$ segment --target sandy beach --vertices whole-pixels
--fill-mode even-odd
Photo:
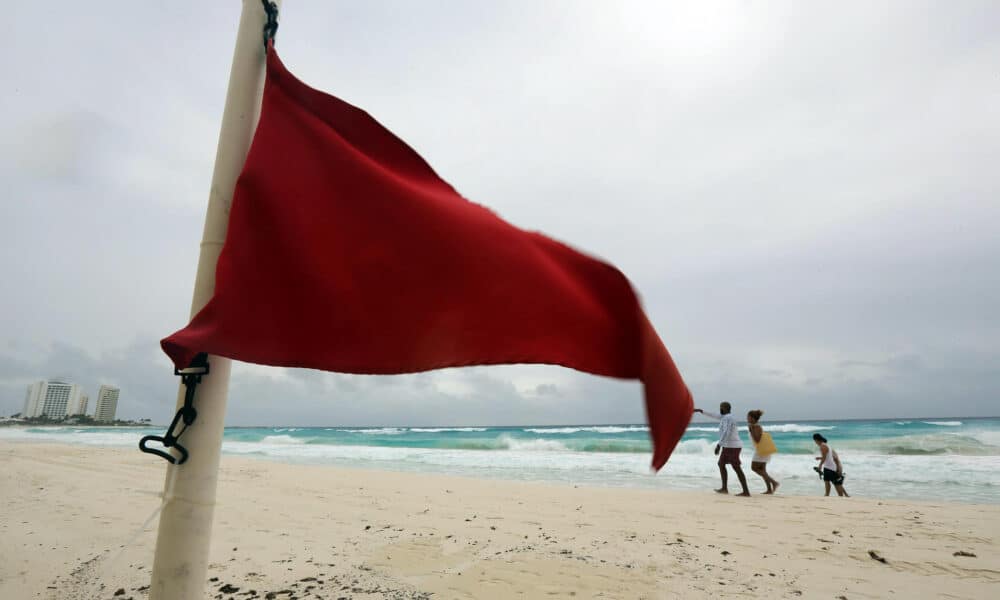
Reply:
[[[206,598],[611,598],[988,598],[1000,590],[1000,506],[792,496],[724,497],[710,492],[671,492],[580,487],[294,465],[225,456],[222,462]],[[141,527],[159,503],[165,465],[140,452],[30,443],[2,443],[0,453],[0,599],[146,598],[157,522]]]

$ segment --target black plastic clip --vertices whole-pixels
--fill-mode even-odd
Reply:
[[[267,19],[263,27],[263,40],[265,52],[269,49],[269,45],[273,43],[278,27],[278,8],[275,2],[267,0],[262,0],[263,7],[265,11]]]
[[[178,443],[179,438],[196,419],[197,412],[193,405],[196,387],[201,381],[203,376],[209,373],[209,366],[206,353],[200,353],[192,361],[191,365],[184,369],[175,369],[175,375],[181,376],[182,382],[186,388],[184,404],[178,411],[173,419],[164,436],[147,435],[140,439],[139,447],[142,452],[158,455],[172,464],[180,465],[187,461],[189,454],[186,448]],[[151,441],[160,442],[164,448],[176,448],[181,455],[179,458],[166,451],[154,448],[149,448],[146,444]],[[174,433],[182,421],[184,427]]]

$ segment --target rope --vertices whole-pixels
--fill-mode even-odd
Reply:
[[[171,467],[164,491],[160,494],[161,502],[149,515],[139,528],[134,530],[126,542],[111,560],[105,564],[97,568],[97,576],[92,583],[87,597],[92,598],[101,597],[100,586],[120,561],[125,552],[132,547],[141,535],[145,532],[152,522],[162,511],[166,504],[174,499],[173,490],[176,478],[178,467]]]

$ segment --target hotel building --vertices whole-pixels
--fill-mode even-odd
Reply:
[[[101,385],[100,389],[97,396],[94,417],[95,420],[101,422],[111,422],[115,420],[117,405],[120,391],[119,388],[107,385]]]
[[[37,382],[28,386],[24,409],[22,413],[23,417],[28,418],[44,416],[54,419],[60,419],[72,414],[76,414],[82,402],[86,403],[85,397],[79,385],[54,380]]]

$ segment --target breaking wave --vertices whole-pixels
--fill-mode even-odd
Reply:
[[[765,430],[772,432],[787,433],[810,433],[820,431],[836,429],[836,426],[831,425],[827,426],[821,425],[804,425],[792,423],[770,425],[765,422],[763,423]],[[718,432],[718,426],[700,426],[688,426],[687,432]],[[739,427],[745,428],[746,424],[741,422]]]
[[[611,434],[633,432],[646,432],[650,429],[645,426],[579,426],[577,427],[554,427],[526,428],[521,431],[532,433],[543,434],[570,434],[584,432]]]
[[[303,444],[307,441],[303,438],[298,438],[287,435],[273,435],[267,436],[261,439],[259,443],[266,444]]]
[[[356,433],[368,435],[398,435],[406,433],[406,428],[390,427],[385,427],[383,428],[361,429],[338,429],[339,432],[352,433]]]
[[[414,427],[409,429],[410,432],[421,433],[459,432],[482,432],[488,429],[484,427],[465,427],[449,428],[445,427],[437,428],[418,428]]]
[[[490,440],[471,440],[440,444],[436,447],[440,449],[479,450],[506,450],[524,452],[565,452],[588,453],[647,453],[651,450],[648,440],[612,440],[590,439],[570,439],[558,440],[542,438],[526,439],[504,434]]]
[[[924,435],[909,435],[866,440],[845,441],[839,445],[843,447],[876,454],[911,456],[941,455],[988,456],[1000,455],[1000,447],[986,443],[974,436],[953,434],[926,434]]]
[[[535,439],[527,440],[517,439],[507,435],[501,435],[498,439],[501,448],[505,448],[510,450],[523,451],[565,452],[570,450],[567,446],[558,441],[543,439]]]
[[[764,427],[766,431],[784,433],[811,433],[815,432],[835,429],[837,426],[804,425],[796,424],[795,423],[775,425],[767,425],[765,422]]]

